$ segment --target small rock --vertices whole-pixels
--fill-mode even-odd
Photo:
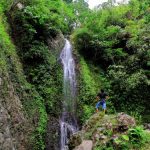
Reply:
[[[4,137],[2,133],[0,133],[0,144],[1,146],[4,141]]]
[[[5,138],[5,141],[3,145],[3,148],[7,150],[8,148],[9,150],[11,146],[12,149],[14,147],[12,141],[12,139],[11,138],[7,138],[6,140]]]
[[[146,132],[150,134],[150,130],[145,130]]]
[[[100,137],[99,133],[98,135],[97,133],[95,136],[95,139],[99,139]]]
[[[103,127],[101,127],[96,130],[100,132],[101,132],[105,130],[105,128]]]
[[[99,139],[103,140],[107,139],[107,136],[106,136],[102,134],[102,136],[101,134]]]
[[[117,135],[114,135],[110,138],[112,138],[112,140],[118,139],[118,136]]]
[[[84,140],[79,146],[74,149],[75,150],[92,150],[93,146],[93,142],[90,140]]]
[[[80,134],[81,133],[76,133],[72,135],[69,141],[68,145],[70,149],[72,149],[81,144],[82,140]]]
[[[0,78],[0,87],[2,84],[2,78]]]
[[[145,123],[144,126],[145,129],[150,130],[150,123]]]
[[[106,125],[106,129],[112,129],[112,123],[106,123],[105,127]]]
[[[23,4],[21,3],[19,3],[15,6],[19,7],[17,8],[20,9],[20,10],[24,8]]]

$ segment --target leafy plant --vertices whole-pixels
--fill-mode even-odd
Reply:
[[[85,105],[83,107],[83,112],[82,116],[81,121],[84,122],[91,117],[95,110],[94,110],[93,106]]]
[[[144,140],[144,132],[142,127],[138,126],[135,128],[129,129],[129,134],[128,132],[129,138],[131,143],[137,146],[141,146],[145,141]]]

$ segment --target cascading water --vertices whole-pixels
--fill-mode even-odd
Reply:
[[[72,47],[69,41],[66,38],[66,43],[61,53],[60,58],[62,62],[63,66],[64,74],[64,81],[63,85],[64,95],[63,106],[63,110],[62,115],[60,120],[61,132],[61,150],[67,150],[67,142],[70,135],[74,133],[78,130],[75,115],[76,107],[75,109],[76,93],[76,80],[75,67],[75,63],[72,54]]]

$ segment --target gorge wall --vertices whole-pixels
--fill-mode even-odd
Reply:
[[[61,89],[62,84],[61,75],[62,72],[60,63],[58,58],[61,50],[64,45],[64,38],[60,31],[53,37],[50,36],[45,39],[45,45],[44,42],[40,48],[39,44],[36,48],[37,52],[43,48],[43,52],[39,55],[37,53],[29,50],[34,44],[30,46],[30,48],[26,45],[28,47],[23,47],[25,41],[20,41],[24,38],[20,32],[24,28],[23,25],[21,30],[18,29],[19,24],[16,23],[14,16],[17,18],[18,9],[19,8],[15,8],[11,13],[12,14],[7,16],[1,10],[0,15],[0,89],[0,147],[3,149],[16,149],[20,150],[27,149],[44,149],[45,147],[46,131],[51,138],[54,134],[59,132],[57,126],[59,123],[57,124],[58,117],[61,110],[60,107],[60,101],[59,101],[62,90]],[[47,145],[48,150],[49,148],[55,149],[54,147],[58,148],[59,143],[57,136],[46,142],[48,146]],[[42,54],[47,58],[47,62],[43,62],[40,57]],[[22,57],[26,55],[29,51],[32,52],[26,57]],[[35,68],[34,72],[30,72],[31,68]],[[56,124],[55,128],[53,125],[55,119]],[[49,130],[46,128],[53,128],[53,126],[54,130]],[[35,83],[35,78],[37,78],[36,82],[37,81],[41,83]],[[43,84],[44,89],[41,89],[41,84]],[[37,69],[40,69],[39,73],[36,73]],[[39,65],[35,60],[38,59]],[[57,69],[53,71],[55,66]],[[55,97],[57,92],[58,97]],[[51,95],[48,98],[47,95]],[[34,75],[34,80],[33,77],[33,73]],[[56,109],[57,106],[58,112]]]

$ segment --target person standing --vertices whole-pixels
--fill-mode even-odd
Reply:
[[[105,92],[102,88],[101,91],[98,93],[96,98],[98,101],[96,105],[96,112],[100,111],[98,110],[101,105],[102,107],[102,108],[105,114],[106,108],[106,101],[108,98],[107,92],[106,94]]]

